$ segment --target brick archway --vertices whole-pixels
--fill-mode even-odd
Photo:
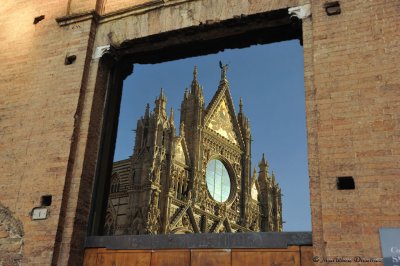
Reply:
[[[262,2],[253,3],[257,9],[243,9],[239,7],[234,13],[240,15],[235,15],[223,4],[224,11],[223,15],[214,13],[203,13],[200,22],[196,19],[187,24],[172,18],[185,8],[191,10],[201,10],[201,1],[184,2],[179,8],[170,3],[159,5],[142,13],[137,11],[128,10],[108,15],[95,14],[96,23],[91,24],[96,33],[96,38],[91,41],[91,56],[88,70],[87,85],[92,91],[94,101],[78,109],[90,116],[90,127],[86,129],[90,135],[101,136],[101,138],[76,143],[77,147],[86,145],[85,155],[89,162],[95,160],[95,155],[99,155],[94,169],[94,164],[81,164],[82,178],[91,179],[96,171],[94,185],[93,198],[89,223],[89,234],[96,235],[101,234],[101,228],[105,218],[105,213],[97,210],[104,210],[110,184],[109,176],[111,168],[119,107],[123,80],[132,70],[132,65],[136,63],[155,63],[198,55],[213,53],[229,48],[239,48],[257,44],[263,44],[293,39],[297,39],[306,43],[310,41],[309,36],[312,22],[308,19],[304,21],[290,17],[287,8],[295,3],[282,1],[262,6]],[[148,19],[153,16],[162,17],[171,22],[161,32],[151,24],[140,33],[131,31],[130,26],[134,28],[142,22],[149,23]],[[69,27],[76,21],[77,17],[72,15],[57,19],[61,27]],[[82,187],[77,199],[71,199],[74,203],[87,201],[88,187]],[[79,239],[74,245],[84,242],[84,233],[75,230],[72,238]],[[60,261],[62,254],[56,252],[52,262]],[[308,65],[312,58],[306,56],[305,60]],[[78,114],[79,118],[85,114]],[[211,1],[210,5],[217,4]],[[307,76],[306,81],[311,77]]]

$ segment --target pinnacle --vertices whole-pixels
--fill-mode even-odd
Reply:
[[[196,65],[194,68],[193,75],[193,79],[191,85],[191,93],[195,96],[202,100],[203,98],[203,92],[201,87],[198,81],[198,70]]]
[[[196,80],[197,82],[198,76],[198,69],[196,64],[194,67],[193,76],[193,80]]]
[[[174,125],[174,111],[172,107],[170,109],[170,118],[169,118],[171,126],[172,125]]]
[[[145,118],[148,118],[150,114],[150,106],[148,102],[146,105],[145,114]]]
[[[179,129],[180,133],[181,136],[184,135],[185,126],[183,121],[181,121],[180,126],[180,131]]]
[[[272,182],[274,185],[276,183],[275,176],[275,174],[273,170],[271,175],[273,176],[271,176]]]
[[[196,65],[194,68],[193,74],[192,87],[191,85],[192,89],[199,86],[198,79],[198,70]]]
[[[265,156],[263,152],[262,158],[259,164],[260,170],[262,171],[269,166],[268,165],[268,164],[265,158]]]
[[[165,97],[163,88],[161,88],[160,91],[159,99],[164,99],[165,101]]]

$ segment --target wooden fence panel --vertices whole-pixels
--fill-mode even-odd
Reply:
[[[301,257],[301,266],[312,266],[314,265],[313,258],[313,247],[311,246],[302,246],[300,247]]]
[[[151,251],[137,250],[115,250],[97,249],[99,250],[96,264],[93,264],[93,266],[150,266],[151,260]]]
[[[90,266],[97,265],[98,248],[92,248],[90,249],[85,249],[84,257],[84,261],[83,265],[86,266]]]
[[[130,252],[126,252],[128,253],[117,253],[116,255],[115,262],[116,262],[115,266],[149,266],[151,261],[151,253],[149,252],[134,252],[136,253]],[[110,265],[108,266],[112,266],[114,265]]]
[[[114,250],[102,248],[93,248],[85,250],[84,266],[165,266],[253,266],[273,265],[278,266],[312,266],[312,246],[291,246],[286,249],[176,249],[154,250]]]
[[[191,266],[231,266],[231,250],[229,249],[195,249],[191,250]]]
[[[190,266],[190,251],[188,248],[187,250],[183,249],[178,249],[180,250],[157,250],[153,251],[151,258],[151,266]]]
[[[232,266],[257,265],[268,265],[285,266],[289,265],[294,266],[300,266],[300,250],[298,246],[293,246],[286,249],[242,249],[232,250]]]

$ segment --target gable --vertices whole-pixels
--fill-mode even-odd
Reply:
[[[175,147],[175,155],[174,159],[181,162],[186,163],[185,153],[184,152],[181,141],[178,141]]]
[[[174,155],[173,156],[174,161],[179,162],[184,165],[190,165],[190,161],[186,143],[184,137],[180,136],[175,139]]]
[[[208,121],[206,125],[206,127],[212,130],[223,137],[227,139],[235,144],[238,144],[238,141],[237,136],[234,129],[233,123],[233,119],[229,111],[229,109],[225,99],[222,99],[216,108],[214,112]]]
[[[251,191],[250,194],[252,199],[256,201],[258,201],[258,196],[259,194],[258,189],[256,184],[256,180],[255,183],[254,181],[251,187]]]

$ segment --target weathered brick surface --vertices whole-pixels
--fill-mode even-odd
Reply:
[[[0,66],[0,103],[1,109],[0,136],[0,203],[9,208],[16,218],[22,222],[25,231],[23,264],[30,265],[51,263],[66,176],[70,153],[72,137],[85,60],[90,22],[81,23],[67,28],[60,28],[54,18],[65,15],[66,1],[46,1],[39,4],[37,1],[15,1],[2,3],[0,21],[3,29],[0,34],[0,38],[3,44],[0,48],[2,59]],[[40,205],[40,196],[49,194],[53,195],[53,202],[49,209],[49,219],[41,221],[31,221],[30,214],[32,208]],[[64,66],[64,59],[67,53],[74,54],[78,57],[73,65]],[[45,14],[45,19],[34,25],[34,18]]]
[[[141,1],[110,0],[18,1],[7,1],[0,6],[0,35],[2,60],[0,64],[0,203],[9,209],[17,220],[21,221],[25,232],[24,241],[23,262],[28,265],[56,263],[60,265],[80,263],[90,201],[90,194],[95,163],[107,71],[98,69],[98,60],[91,60],[92,48],[110,43],[117,45],[125,41],[195,25],[209,21],[220,21],[244,14],[251,14],[298,5],[307,1],[286,1],[264,0],[234,1],[204,0],[184,2],[175,6],[161,6],[153,10],[137,11],[113,20],[105,20],[98,25],[89,19],[59,27],[54,18],[96,10],[102,14],[131,7]],[[308,143],[311,203],[313,222],[314,253],[323,256],[380,256],[378,228],[388,226],[400,226],[400,218],[398,212],[400,161],[399,129],[400,101],[399,87],[400,43],[400,4],[397,0],[340,1],[342,12],[339,16],[326,16],[323,6],[324,0],[312,0],[312,18],[305,19],[303,25]],[[42,221],[32,221],[29,212],[40,203],[40,197],[47,194],[53,195],[53,202],[49,209],[49,219]],[[336,176],[353,176],[357,188],[351,191],[336,191]],[[73,65],[63,65],[66,54],[78,56]],[[33,18],[45,14],[45,19],[34,25]]]
[[[399,135],[399,113],[400,87],[398,71],[400,50],[399,19],[397,14],[400,9],[399,1],[340,1],[342,12],[339,16],[326,16],[323,6],[324,1],[312,1],[313,67],[314,74],[312,95],[306,95],[309,100],[314,99],[312,105],[307,105],[308,118],[317,119],[311,129],[308,124],[309,142],[318,145],[309,151],[311,186],[311,201],[313,213],[313,229],[315,253],[328,256],[360,256],[380,257],[380,249],[378,229],[382,227],[400,227],[399,213],[396,209],[396,202],[400,195],[398,188],[400,184]],[[356,190],[344,191],[336,191],[336,180],[337,176],[354,176]],[[311,89],[307,88],[306,93]]]

